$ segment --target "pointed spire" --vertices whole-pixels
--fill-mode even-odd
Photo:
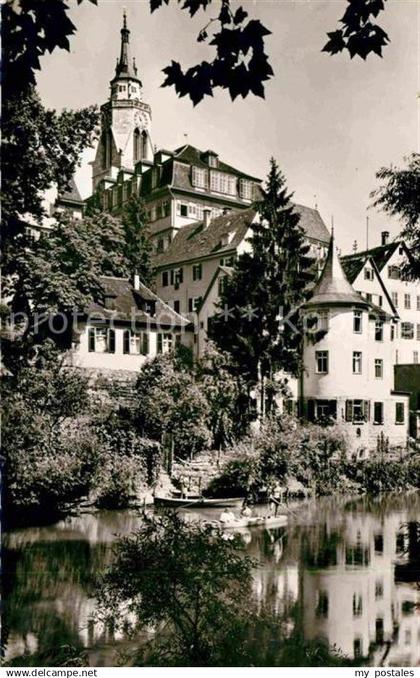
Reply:
[[[138,80],[137,73],[137,69],[134,58],[133,60],[130,55],[130,31],[127,25],[127,16],[126,11],[124,8],[123,19],[123,25],[121,29],[121,45],[120,56],[117,60],[115,75],[113,81],[122,78],[128,78]]]
[[[305,305],[307,306],[320,305],[351,305],[356,304],[366,306],[370,306],[353,288],[347,279],[340,261],[334,238],[334,229],[332,228],[330,244],[324,267],[320,277],[313,289],[311,297]]]

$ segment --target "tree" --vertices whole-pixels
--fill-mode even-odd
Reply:
[[[36,91],[32,87],[23,94],[6,96],[5,91],[3,101],[3,155],[2,159],[3,249],[3,275],[15,274],[15,257],[18,252],[28,249],[31,244],[25,234],[25,227],[41,223],[46,214],[43,202],[45,191],[55,185],[60,190],[66,188],[79,162],[82,151],[92,145],[98,120],[97,112],[93,107],[74,112],[65,111],[58,115],[55,111],[49,111],[44,108]],[[44,5],[50,3],[37,3]]]
[[[179,362],[170,355],[161,355],[144,366],[137,380],[138,404],[136,412],[136,423],[140,434],[160,441],[165,434],[170,434],[174,442],[176,454],[186,457],[207,448],[211,441],[211,435],[207,423],[207,414],[208,406],[205,396],[199,386],[195,381],[193,374],[180,366]]]
[[[178,62],[174,61],[163,70],[166,76],[163,86],[173,86],[179,96],[189,96],[195,105],[206,96],[212,96],[215,88],[227,89],[232,99],[240,96],[244,98],[251,93],[264,98],[264,83],[274,75],[265,50],[265,38],[271,31],[257,19],[248,17],[248,12],[230,0],[178,0],[181,10],[186,10],[192,18],[201,10],[216,6],[216,13],[199,32],[197,41],[214,47],[216,54],[212,61],[204,61],[184,70]],[[5,91],[21,92],[35,83],[35,71],[40,69],[40,56],[57,48],[70,49],[69,38],[77,30],[68,15],[68,7],[63,0],[44,2],[37,0],[6,0],[2,7],[4,60],[5,64],[4,81]],[[385,8],[385,0],[347,0],[347,7],[340,21],[341,28],[328,33],[328,41],[323,50],[332,55],[347,50],[351,58],[357,55],[364,59],[372,52],[382,57],[382,49],[389,41],[386,32],[374,21]],[[152,12],[168,4],[170,0],[148,0]],[[96,5],[98,0],[89,0]]]
[[[124,231],[124,253],[127,261],[132,271],[138,273],[142,282],[146,285],[150,285],[154,278],[151,261],[152,245],[147,225],[144,204],[141,198],[133,194],[124,206],[122,214],[122,220]]]
[[[252,225],[252,234],[249,240],[252,250],[241,255],[235,263],[233,275],[226,278],[226,285],[219,304],[218,312],[212,320],[209,333],[221,350],[229,352],[250,385],[255,385],[259,379],[268,381],[270,388],[268,407],[270,410],[276,385],[274,376],[280,369],[296,375],[300,366],[299,350],[301,338],[297,310],[304,299],[309,276],[308,270],[310,261],[307,255],[309,250],[300,223],[300,217],[291,203],[291,195],[287,193],[285,180],[273,158],[262,200],[256,205],[260,220]]]
[[[242,541],[238,535],[226,540],[223,533],[203,524],[185,522],[176,512],[144,519],[144,525],[136,532],[117,543],[114,562],[104,576],[99,592],[100,609],[104,618],[114,626],[126,623],[130,615],[143,626],[152,625],[156,628],[156,641],[161,647],[155,649],[155,662],[162,664],[163,659],[170,664],[182,662],[194,666],[213,665],[221,642],[250,594],[251,562],[243,551]]]
[[[372,192],[371,196],[374,200],[373,205],[379,207],[390,215],[399,217],[403,225],[400,236],[407,241],[411,256],[404,271],[407,276],[413,278],[420,278],[420,153],[414,153],[405,158],[406,166],[402,169],[392,166],[388,168],[384,167],[377,172],[376,177],[384,183],[376,190]]]
[[[2,452],[4,467],[2,490],[5,521],[31,520],[35,522],[41,518],[52,517],[64,502],[78,497],[86,490],[88,461],[92,457],[91,440],[78,417],[82,413],[86,415],[88,408],[88,378],[79,372],[66,368],[53,347],[45,346],[31,365],[23,368],[2,385]]]
[[[249,403],[245,381],[235,371],[230,354],[218,352],[214,344],[208,343],[205,353],[195,366],[195,371],[197,382],[202,389],[208,404],[207,413],[207,422],[212,435],[212,446],[217,449],[226,447],[245,435],[248,430],[251,416],[249,410]]]

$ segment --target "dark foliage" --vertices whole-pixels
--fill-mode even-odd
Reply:
[[[382,167],[375,176],[382,182],[382,186],[370,195],[374,200],[374,206],[379,207],[388,214],[399,218],[403,226],[400,237],[406,241],[410,249],[410,261],[403,272],[410,278],[420,278],[420,153],[414,153],[405,159],[406,167],[402,168],[390,167]]]
[[[233,6],[233,0],[222,0],[218,13],[208,21],[199,32],[197,41],[215,47],[215,58],[211,61],[204,61],[185,69],[175,60],[163,70],[166,76],[163,86],[173,86],[179,96],[188,96],[195,105],[218,88],[227,90],[233,100],[239,96],[244,98],[250,94],[261,97],[265,95],[264,85],[274,74],[265,50],[265,39],[271,32],[257,18],[248,18],[248,12],[241,6]],[[69,38],[77,30],[68,15],[69,6],[62,0],[43,2],[39,0],[7,0],[2,6],[3,34],[4,83],[6,92],[19,94],[35,83],[35,72],[40,69],[40,58],[46,53],[58,48],[70,50]],[[345,50],[353,57],[357,55],[364,59],[372,52],[382,56],[382,48],[390,41],[383,29],[373,21],[384,9],[386,0],[348,0],[348,5],[340,22],[342,27],[328,34],[329,39],[323,50],[332,55]],[[193,18],[201,9],[205,11],[217,4],[212,0],[177,0],[178,4]],[[151,12],[169,4],[170,0],[149,0]],[[96,5],[98,0],[89,0]]]
[[[218,312],[209,327],[211,337],[221,350],[231,353],[241,372],[251,386],[257,383],[259,370],[263,379],[268,380],[266,396],[271,404],[277,387],[272,375],[282,369],[297,373],[299,366],[297,359],[301,338],[297,311],[304,298],[304,291],[308,281],[310,261],[307,255],[309,250],[305,242],[299,214],[294,211],[284,178],[273,158],[262,200],[257,205],[260,221],[251,225],[252,234],[249,240],[252,250],[240,256],[235,264],[233,275],[226,278],[226,284],[220,300]]]
[[[385,8],[385,0],[347,0],[348,4],[344,14],[340,21],[342,27],[328,34],[329,40],[322,50],[332,55],[347,50],[351,58],[358,56],[365,60],[368,55],[373,52],[382,58],[382,49],[390,42],[387,33],[377,24],[373,21]]]

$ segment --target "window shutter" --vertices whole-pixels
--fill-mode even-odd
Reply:
[[[148,355],[149,351],[149,336],[147,332],[143,332],[145,333],[142,333],[142,340],[141,351],[142,355]]]
[[[337,416],[337,401],[335,400],[330,400],[329,403],[329,414],[331,417],[336,418]]]
[[[113,329],[108,329],[108,352],[111,353],[115,353],[115,330]]]
[[[315,417],[315,401],[311,399],[307,401],[307,419],[310,421],[314,421]]]
[[[345,415],[346,421],[352,421],[353,417],[353,401],[351,400],[346,400],[346,417]]]
[[[88,348],[89,352],[95,352],[95,328],[89,328],[88,333]]]
[[[163,345],[163,338],[161,333],[158,333],[157,338],[157,353],[162,353]]]
[[[124,330],[123,337],[123,353],[126,354],[130,354],[130,337],[131,335],[130,330]]]
[[[363,411],[364,419],[366,422],[370,420],[370,401],[363,401]]]

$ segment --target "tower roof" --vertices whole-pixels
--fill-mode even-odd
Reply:
[[[120,56],[117,61],[115,74],[113,79],[111,82],[122,79],[131,79],[135,80],[141,84],[141,82],[137,74],[137,69],[135,61],[131,56],[130,43],[130,31],[127,26],[127,16],[124,10],[123,17],[123,25],[121,31],[121,47]]]
[[[321,276],[313,288],[311,298],[306,302],[305,306],[334,305],[358,305],[366,307],[371,305],[359,295],[353,288],[347,278],[341,265],[340,261],[334,240],[334,235],[332,232],[327,256]]]

